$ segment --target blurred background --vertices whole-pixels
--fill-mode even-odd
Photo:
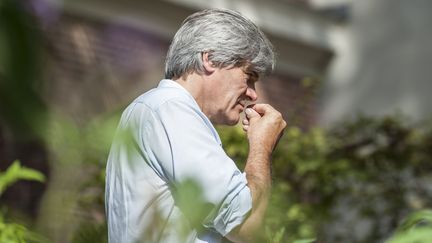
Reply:
[[[432,205],[432,154],[431,97],[432,83],[429,66],[432,62],[430,43],[432,36],[432,2],[425,0],[266,0],[163,0],[157,1],[117,0],[30,0],[26,1],[0,0],[0,174],[0,208],[0,240],[15,236],[31,242],[106,242],[106,231],[103,200],[105,161],[120,112],[138,95],[156,86],[163,77],[164,59],[171,40],[183,20],[193,12],[206,8],[225,8],[237,10],[257,24],[266,33],[278,53],[275,73],[257,83],[259,101],[272,104],[282,112],[289,126],[275,155],[274,190],[262,242],[292,242],[302,238],[317,242],[384,242],[396,234],[407,217],[417,212],[426,212]],[[227,153],[242,165],[247,153],[244,135],[238,128],[219,127]],[[16,159],[22,163],[19,171],[7,170]],[[21,172],[30,167],[40,176]]]

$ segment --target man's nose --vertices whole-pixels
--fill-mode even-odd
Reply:
[[[256,92],[255,88],[249,87],[248,87],[246,92],[246,96],[251,100],[249,101],[255,102],[258,98],[257,92]]]

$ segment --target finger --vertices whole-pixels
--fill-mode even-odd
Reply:
[[[250,108],[247,108],[245,111],[246,116],[249,121],[249,123],[256,119],[260,118],[262,116],[259,114],[254,109]]]
[[[249,127],[249,125],[243,125],[242,127],[245,132],[247,132]]]
[[[245,125],[249,125],[249,120],[245,118],[245,119],[242,120],[242,124]]]
[[[257,112],[257,113],[261,114],[265,114],[269,112],[276,111],[273,107],[267,104],[254,104],[251,108]]]

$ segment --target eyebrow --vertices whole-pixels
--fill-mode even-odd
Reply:
[[[255,82],[257,82],[259,79],[259,74],[255,71],[245,71],[245,72],[250,78],[251,79]]]

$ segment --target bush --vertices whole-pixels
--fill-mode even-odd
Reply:
[[[27,229],[24,225],[10,222],[6,219],[3,212],[0,212],[0,242],[20,243],[31,242],[45,242],[45,240],[39,235]],[[14,161],[5,172],[0,172],[0,197],[6,188],[11,185],[17,181],[22,179],[27,180],[33,180],[43,182],[45,177],[40,172],[21,166],[19,161]]]
[[[402,123],[400,117],[371,118],[362,117],[355,121],[340,124],[333,129],[326,130],[315,128],[305,131],[292,127],[287,128],[284,136],[274,153],[273,160],[273,191],[270,206],[265,223],[265,239],[269,242],[292,242],[297,239],[316,238],[318,242],[373,242],[386,240],[405,216],[417,210],[431,207],[432,192],[428,186],[432,172],[432,131],[426,126],[412,126]],[[219,128],[222,140],[228,154],[243,167],[247,154],[247,146],[244,142],[245,136],[239,127],[233,128]]]

